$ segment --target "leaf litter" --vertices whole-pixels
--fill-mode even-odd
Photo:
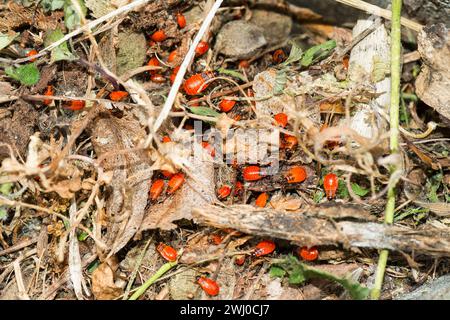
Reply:
[[[213,0],[198,4],[191,1],[68,1],[46,0],[34,7],[9,2],[0,12],[1,87],[0,104],[0,231],[0,298],[127,299],[132,292],[141,292],[145,283],[167,265],[156,248],[160,242],[172,246],[178,253],[177,261],[155,279],[151,286],[136,296],[142,299],[212,299],[195,283],[198,276],[207,276],[221,285],[217,299],[367,299],[370,289],[377,248],[396,250],[391,259],[402,268],[388,268],[388,274],[408,276],[409,265],[426,278],[434,257],[448,257],[448,166],[445,162],[449,148],[446,132],[432,123],[447,126],[445,103],[432,97],[442,84],[424,81],[431,68],[437,68],[445,79],[448,70],[425,49],[434,46],[437,55],[445,55],[438,45],[446,41],[444,26],[425,29],[418,36],[419,51],[426,66],[416,81],[405,80],[402,95],[410,99],[401,121],[403,148],[399,159],[388,155],[386,128],[376,125],[387,119],[382,105],[376,113],[361,112],[364,106],[383,99],[377,84],[390,77],[386,57],[374,56],[370,73],[353,61],[360,41],[347,27],[325,25],[315,12],[289,4],[282,9],[305,18],[302,24],[281,13],[278,2],[268,0],[264,9],[230,5],[215,13]],[[171,79],[190,51],[193,38],[201,28],[202,40],[210,44],[206,54],[194,57],[182,71],[186,84],[193,75],[217,70],[200,78],[208,83],[196,97],[188,96],[183,89],[171,96]],[[395,226],[383,226],[381,218],[386,202],[385,193],[393,178],[401,180]],[[254,146],[254,135],[239,129],[278,130],[277,143],[257,146],[258,158],[238,163]],[[279,146],[280,173],[265,175],[268,159],[263,155],[273,146]],[[301,261],[293,255],[302,246],[319,246],[318,261]],[[323,178],[327,172],[336,172],[340,180],[333,197],[327,200]],[[273,38],[275,33],[260,28],[283,15],[283,42]],[[271,239],[277,245],[274,253],[256,258],[256,244]],[[205,130],[212,128],[231,135],[222,148]],[[249,165],[260,165],[262,177],[255,181],[247,180],[243,170]],[[290,184],[288,174],[299,165],[307,174],[303,182]],[[419,98],[445,117],[419,117],[417,111],[428,108]],[[112,101],[109,94],[120,89],[129,94],[123,101]],[[163,187],[153,201],[148,196],[158,179]],[[221,100],[237,101],[227,113],[220,109]],[[267,192],[265,208],[255,207],[257,196]],[[403,172],[389,175],[389,166],[401,162]],[[273,118],[285,113],[288,123],[280,127]],[[172,108],[156,127],[155,121],[167,105]],[[181,13],[187,17],[188,27],[180,26],[176,16]],[[229,32],[233,24],[243,24],[246,32]],[[444,263],[435,266],[437,276],[448,272]],[[231,192],[222,199],[217,193],[225,184]],[[164,41],[151,40],[156,31],[164,32]],[[420,169],[422,177],[400,174]],[[205,18],[215,16],[210,26],[202,29]],[[245,35],[248,42],[243,48],[235,46]],[[200,151],[201,159],[192,156],[191,146]],[[156,68],[145,66],[154,57],[158,61]],[[217,162],[217,157],[232,157],[229,163]],[[197,132],[194,121],[202,121],[203,131]],[[373,133],[368,135],[361,131],[362,125]],[[393,298],[393,294],[386,290],[383,298]],[[412,279],[401,290],[410,290]],[[86,22],[93,28],[80,29]],[[176,58],[168,62],[171,52]]]

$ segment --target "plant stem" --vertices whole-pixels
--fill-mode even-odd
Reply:
[[[399,113],[400,91],[400,84],[401,66],[400,62],[401,56],[401,27],[400,23],[402,0],[392,0],[392,14],[391,37],[391,87],[390,110],[390,146],[391,154],[398,153],[399,147]],[[374,287],[371,292],[371,299],[379,299],[381,292],[389,251],[385,249],[380,252]],[[387,197],[388,196],[385,213],[385,223],[389,224],[393,223],[395,204],[395,195],[396,197],[395,187],[396,183],[394,182],[389,186]],[[398,169],[394,166],[392,166],[391,173]]]
[[[147,289],[158,279],[168,271],[172,268],[177,265],[177,264],[176,260],[175,262],[169,262],[165,264],[149,279],[140,287],[139,287],[129,299],[130,300],[136,300],[143,294],[144,294]]]

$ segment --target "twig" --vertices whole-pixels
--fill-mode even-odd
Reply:
[[[19,260],[15,260],[13,264],[15,273],[15,277],[18,290],[18,298],[22,300],[31,300],[26,292],[25,286],[23,280],[22,272],[20,266],[20,262]]]
[[[206,17],[200,29],[191,45],[189,50],[182,63],[170,91],[167,99],[160,113],[153,126],[152,132],[157,132],[159,128],[163,122],[168,116],[175,100],[180,87],[187,69],[195,55],[195,49],[207,30],[221,4],[223,0],[217,0]],[[151,142],[147,140],[146,145]]]
[[[376,15],[384,18],[390,20],[394,20],[392,13],[388,10],[371,4],[364,1],[358,0],[335,0],[335,1],[352,7],[366,12],[370,14]],[[424,26],[407,18],[401,17],[400,21],[402,25],[408,28],[417,32],[421,31]]]
[[[38,241],[36,237],[35,239],[31,239],[23,241],[19,243],[18,244],[1,251],[0,252],[0,256],[2,256],[6,254],[9,254],[16,251],[20,250],[33,244],[37,242]]]
[[[398,154],[399,148],[399,113],[400,91],[401,61],[401,25],[400,21],[401,15],[402,0],[392,0],[392,15],[391,38],[391,87],[390,110],[390,143],[391,155]],[[381,292],[389,251],[384,248],[380,253],[376,274],[375,283],[371,293],[371,299],[379,299]],[[394,215],[396,195],[395,188],[397,181],[393,181],[388,190],[388,196],[385,213],[385,224],[392,224],[394,219]],[[396,165],[393,165],[390,170],[392,174],[397,171]]]

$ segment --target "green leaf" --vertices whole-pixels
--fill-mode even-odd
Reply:
[[[357,195],[361,197],[363,197],[369,193],[369,190],[362,187],[356,183],[351,183],[351,185],[353,192]]]
[[[62,9],[66,1],[67,0],[42,0],[41,3],[42,6],[45,11],[52,11]]]
[[[397,222],[402,220],[412,215],[414,216],[416,215],[423,214],[427,214],[429,211],[429,209],[423,208],[416,208],[412,207],[402,212],[397,214],[394,218],[394,222]]]
[[[221,74],[229,75],[236,78],[241,80],[242,81],[247,81],[243,75],[241,73],[234,70],[229,70],[224,68],[220,68],[216,71]]]
[[[345,182],[341,180],[338,181],[338,186],[337,193],[339,198],[344,199],[349,197],[349,195],[350,195]]]
[[[274,95],[278,95],[282,94],[286,85],[287,81],[287,69],[285,68],[282,69],[277,71],[277,73],[275,79],[275,84],[273,89],[273,93]]]
[[[73,5],[71,0],[66,0],[64,6],[64,21],[67,28],[71,30],[76,28],[76,27],[80,26],[81,19]],[[83,17],[85,17],[87,12],[87,9],[84,3],[84,1],[80,0],[74,0],[78,2],[82,13]]]
[[[216,117],[220,116],[220,113],[210,108],[206,107],[191,107],[190,109],[192,113],[197,115],[204,116],[212,117],[216,118]]]
[[[283,269],[289,277],[289,282],[292,284],[300,284],[309,279],[314,278],[320,278],[336,282],[343,286],[349,293],[352,298],[355,299],[362,300],[367,298],[371,290],[345,277],[341,278],[329,273],[312,267],[300,262],[294,255],[289,255],[286,259],[280,260],[274,260],[274,266]]]
[[[275,266],[271,266],[271,268],[269,274],[272,277],[281,277],[285,276],[286,272],[286,271],[279,267]]]
[[[430,201],[431,202],[439,202],[439,200],[437,192],[440,187],[442,182],[443,176],[442,172],[437,172],[439,173],[434,174],[427,183],[426,185],[427,191],[427,197]]]
[[[70,51],[68,47],[67,42],[63,42],[63,43],[56,47],[57,48],[52,49],[51,56],[51,63],[58,61],[65,60],[71,60],[75,59],[75,57]],[[49,33],[46,37],[44,43],[46,47],[59,40],[65,36],[59,28]]]
[[[289,273],[289,283],[292,284],[301,284],[306,280],[303,270],[300,269],[296,269]]]
[[[283,62],[282,65],[287,66],[298,61],[302,58],[303,52],[303,51],[299,45],[295,42],[291,42],[292,44],[290,54],[286,61]]]
[[[327,57],[336,46],[336,42],[335,40],[331,40],[321,44],[317,45],[307,50],[304,54],[301,60],[301,65],[306,67]]]
[[[94,261],[88,266],[87,270],[90,274],[91,273],[96,270],[100,263],[99,260],[96,260]]]
[[[18,81],[23,85],[30,86],[35,84],[39,81],[40,75],[39,71],[35,64],[34,63],[30,63],[28,64],[17,67],[18,68],[10,67],[6,68],[5,71],[8,76]]]
[[[78,235],[78,239],[79,241],[83,241],[86,240],[89,235],[87,234],[89,233],[83,232]]]
[[[0,185],[0,193],[2,193],[4,195],[9,195],[11,193],[13,185],[13,183],[5,183]]]
[[[320,202],[325,196],[324,190],[320,189],[316,191],[313,196],[313,201],[316,203],[320,203]]]
[[[16,39],[19,34],[20,33],[12,32],[8,34],[4,34],[0,32],[0,50],[1,50],[7,47],[10,43]]]

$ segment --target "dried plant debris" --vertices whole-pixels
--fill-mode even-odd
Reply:
[[[105,173],[111,176],[111,182],[106,188],[107,200],[106,204],[107,224],[105,239],[110,254],[114,254],[127,244],[138,230],[142,222],[147,202],[149,181],[151,177],[150,162],[145,152],[126,150],[136,148],[145,135],[144,131],[140,128],[139,122],[131,118],[116,118],[108,114],[103,114],[95,120],[92,133],[92,142],[97,155],[104,158],[102,165]]]
[[[414,24],[419,33],[403,33],[403,70],[400,89],[399,133],[390,130],[391,92],[391,39],[390,24],[382,18],[364,20],[350,11],[344,25],[318,2],[310,2],[308,10],[289,0],[225,1],[218,9],[216,1],[144,0],[5,1],[0,9],[0,299],[157,300],[335,299],[366,299],[376,276],[378,250],[390,250],[381,298],[446,297],[442,280],[420,286],[430,279],[446,279],[450,249],[449,225],[450,147],[448,101],[448,27],[440,22],[424,27]],[[388,191],[395,182],[396,199],[393,225],[383,223]],[[398,153],[389,149],[393,137],[399,139]]]
[[[426,103],[446,118],[450,120],[450,112],[448,108],[450,101],[449,91],[450,85],[450,69],[448,63],[448,57],[450,53],[450,32],[444,24],[436,24],[423,29],[418,36],[418,49],[424,61],[424,65],[419,76],[416,81],[417,95]]]

